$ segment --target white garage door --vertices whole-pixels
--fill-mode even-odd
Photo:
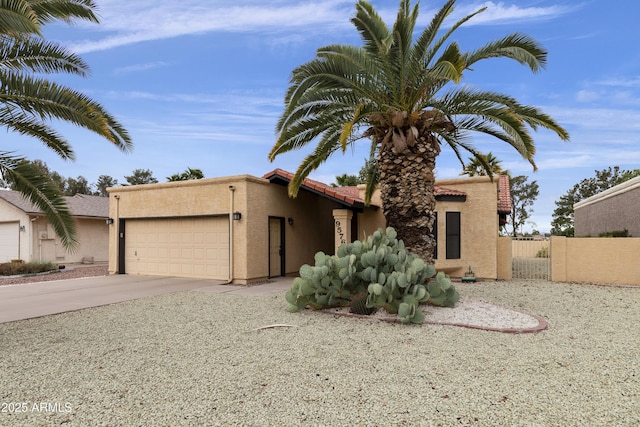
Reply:
[[[228,217],[191,217],[185,218],[125,220],[125,273],[130,274],[157,275],[227,280],[229,275],[229,234]]]
[[[0,223],[0,262],[8,262],[14,259],[19,259],[19,222],[9,222],[7,223]]]

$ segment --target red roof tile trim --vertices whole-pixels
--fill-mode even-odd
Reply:
[[[466,193],[458,190],[450,189],[438,186],[434,186],[434,196],[466,196]]]
[[[303,181],[302,186],[305,187],[332,198],[342,201],[351,206],[364,204],[364,200],[359,197],[359,192],[357,187],[333,187],[318,181],[317,181],[308,178]],[[293,178],[295,174],[280,169],[276,169],[266,174],[261,178],[270,179],[277,176],[282,178],[290,182]]]
[[[499,191],[498,200],[498,212],[504,214],[510,214],[512,206],[511,205],[511,197],[510,192],[509,177],[506,175],[502,175],[499,177],[498,186]]]
[[[364,200],[360,197],[358,188],[354,186],[338,187],[333,187],[318,181],[306,178],[303,182],[302,186],[307,187],[320,193],[344,202],[352,206],[356,204],[364,204]],[[268,179],[278,176],[290,182],[295,177],[293,173],[280,169],[276,169],[266,174],[261,178]],[[434,186],[434,196],[466,196],[464,192],[438,186]]]

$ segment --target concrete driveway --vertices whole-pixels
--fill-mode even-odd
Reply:
[[[223,281],[169,277],[129,275],[126,274],[24,284],[0,286],[0,323],[21,320],[137,299],[189,290],[218,293],[229,293],[238,295],[255,296],[283,293],[291,287],[291,278],[280,278],[261,285],[247,286],[225,285]]]

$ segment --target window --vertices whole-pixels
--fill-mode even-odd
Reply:
[[[446,259],[460,259],[460,254],[461,241],[460,234],[460,212],[446,212]]]
[[[433,236],[435,245],[434,246],[433,255],[433,259],[436,260],[437,259],[438,249],[438,213],[434,212],[435,217],[432,229],[432,232]]]

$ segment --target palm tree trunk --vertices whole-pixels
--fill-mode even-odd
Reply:
[[[440,152],[440,146],[434,135],[430,133],[424,133],[418,137],[412,146],[408,146],[400,152],[395,152],[393,144],[385,144],[380,148],[378,163],[383,213],[387,221],[387,226],[395,228],[400,239],[404,241],[406,247],[420,256],[428,263],[433,263],[433,254],[436,242],[434,238],[433,227],[435,216],[435,199],[434,190],[435,180],[434,171],[436,158]]]

